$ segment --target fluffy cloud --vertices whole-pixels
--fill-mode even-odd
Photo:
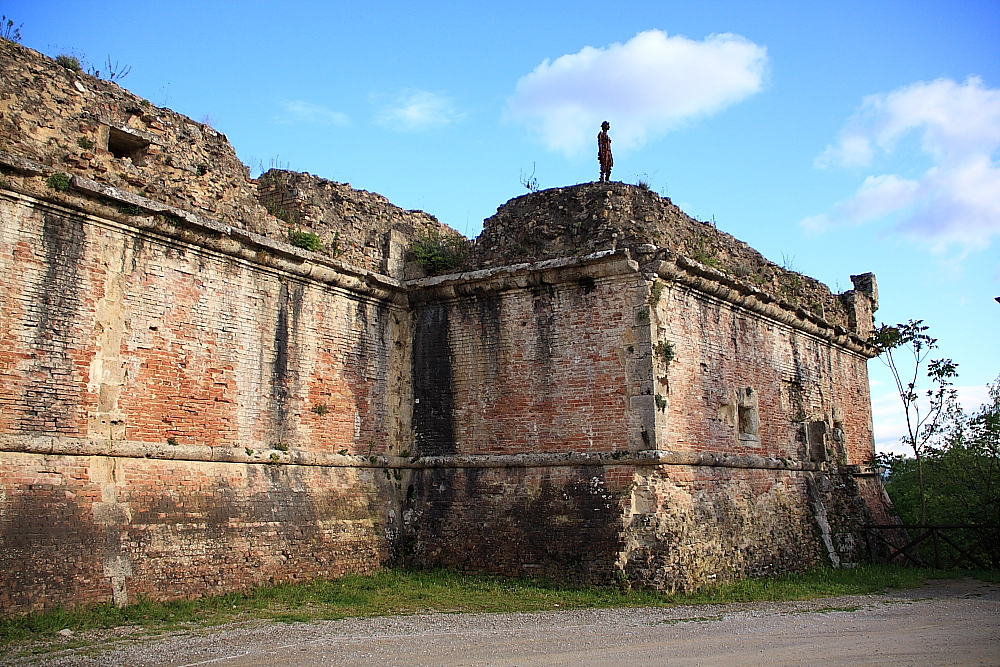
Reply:
[[[804,226],[815,229],[846,223],[857,224],[893,216],[900,231],[934,242],[941,248],[954,243],[969,249],[988,246],[992,237],[1000,233],[1000,167],[994,158],[1000,148],[1000,90],[986,88],[979,77],[971,77],[962,84],[946,79],[912,84],[889,93],[869,96],[849,121],[837,144],[830,146],[816,158],[816,167],[825,168],[829,166],[866,167],[878,157],[899,151],[906,138],[918,137],[918,152],[932,161],[932,166],[914,180],[890,174],[867,177],[853,197],[834,206],[830,213],[804,219]]]
[[[513,95],[508,100],[503,118],[530,126],[548,147],[571,155],[592,149],[601,121],[610,120],[616,147],[635,147],[694,118],[719,111],[761,90],[767,70],[767,50],[740,36],[728,33],[709,36],[700,42],[680,36],[668,37],[664,31],[652,30],[640,33],[624,44],[617,43],[605,48],[586,47],[577,53],[545,61],[518,81]]]
[[[280,103],[284,112],[275,118],[276,122],[283,124],[306,123],[316,123],[336,125],[349,125],[349,117],[343,113],[331,110],[323,106],[299,100],[292,101],[284,101]]]
[[[377,122],[389,128],[401,131],[417,131],[443,127],[462,118],[463,114],[457,112],[451,99],[431,92],[415,89],[406,91],[376,118]]]

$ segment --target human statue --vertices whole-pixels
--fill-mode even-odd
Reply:
[[[601,171],[600,182],[609,182],[613,163],[613,159],[611,147],[611,139],[608,133],[611,124],[607,121],[604,121],[601,126],[603,130],[597,135],[598,143],[598,157]]]

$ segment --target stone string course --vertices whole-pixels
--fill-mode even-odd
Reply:
[[[666,199],[626,184],[588,184],[518,197],[489,219],[460,273],[427,277],[409,252],[413,239],[455,233],[429,215],[396,208],[380,196],[305,174],[274,170],[255,184],[222,134],[110,84],[61,68],[45,56],[0,39],[0,611],[7,614],[108,601],[123,605],[140,595],[168,599],[239,590],[273,580],[305,580],[396,566],[451,568],[597,584],[627,581],[667,589],[689,589],[732,578],[860,562],[869,557],[861,526],[867,521],[888,522],[888,505],[877,479],[859,471],[874,451],[866,366],[877,291],[872,275],[854,276],[855,289],[842,295],[774,265],[712,226],[687,218]],[[293,246],[288,230],[316,232],[325,246],[317,253]],[[65,191],[48,183],[55,173],[69,176]]]

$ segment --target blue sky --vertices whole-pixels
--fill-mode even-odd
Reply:
[[[576,2],[510,1],[486,7],[466,2],[196,2],[138,3],[29,1],[0,2],[0,11],[22,25],[23,44],[48,54],[73,53],[100,69],[108,58],[132,69],[121,84],[154,102],[209,123],[226,134],[247,164],[285,166],[384,194],[400,207],[424,209],[471,237],[506,200],[525,192],[519,177],[533,171],[542,189],[594,180],[598,173],[593,136],[607,117],[615,143],[615,181],[644,179],[695,217],[710,220],[775,260],[824,281],[837,291],[850,288],[849,274],[875,271],[881,291],[880,322],[923,318],[940,342],[940,355],[959,362],[961,395],[972,408],[985,399],[985,387],[1000,371],[1000,208],[1000,2]],[[899,411],[881,363],[870,362],[877,437],[885,449],[899,433]]]

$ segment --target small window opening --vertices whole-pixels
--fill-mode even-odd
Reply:
[[[828,424],[824,421],[814,421],[806,423],[806,434],[810,457],[814,462],[824,462],[828,460],[828,455],[827,442],[829,434],[829,429]]]
[[[756,407],[748,406],[738,406],[738,426],[740,439],[751,440],[756,440],[758,436],[758,428],[759,424]]]
[[[144,164],[145,156],[145,149],[149,146],[149,142],[139,137],[113,127],[109,129],[108,142],[108,151],[118,159],[128,158],[132,160],[133,164],[140,166]]]

